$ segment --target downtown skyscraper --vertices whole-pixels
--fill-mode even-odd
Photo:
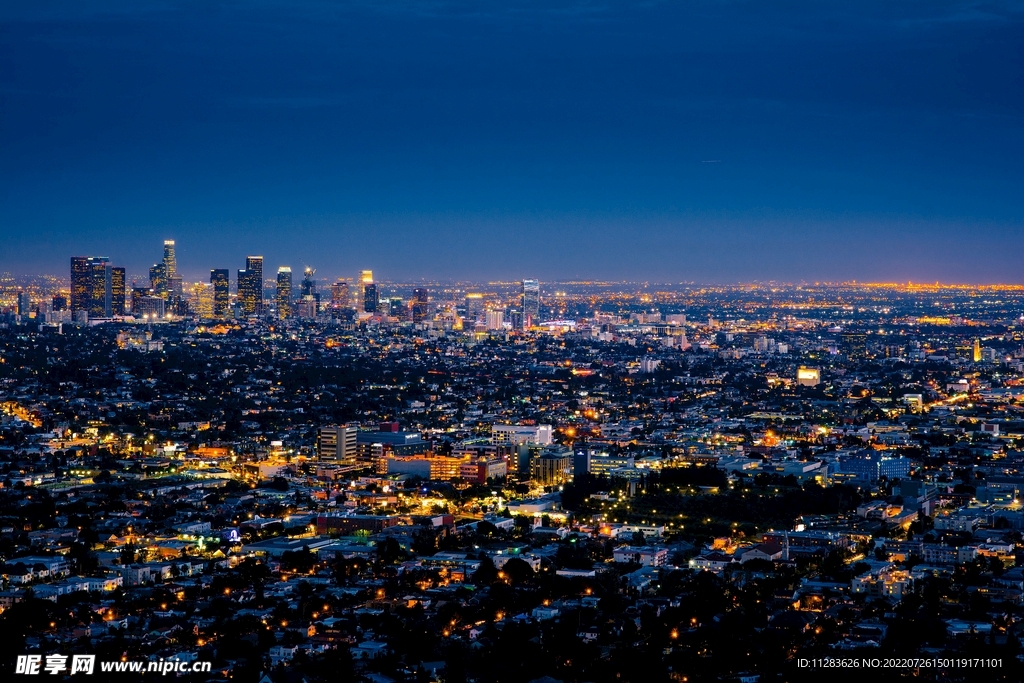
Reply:
[[[228,316],[230,304],[230,294],[229,269],[212,269],[210,277],[210,282],[213,287],[213,303],[212,310],[214,318],[224,318]]]
[[[539,323],[540,295],[540,284],[538,280],[534,279],[524,279],[522,287],[522,308],[523,324],[524,328],[528,329]]]
[[[246,260],[246,269],[238,271],[237,278],[238,298],[242,315],[262,315],[263,311],[263,256],[248,256]]]

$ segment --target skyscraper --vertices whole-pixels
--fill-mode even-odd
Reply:
[[[341,309],[350,307],[350,291],[348,283],[341,280],[339,280],[331,285],[331,307],[334,309]]]
[[[363,311],[370,313],[375,313],[378,311],[379,299],[378,289],[376,284],[364,284]]]
[[[126,270],[122,267],[116,267],[111,269],[111,313],[115,316],[122,316],[126,314]]]
[[[149,269],[150,287],[157,296],[167,299],[169,294],[167,274],[165,264],[155,264]]]
[[[238,271],[238,297],[243,315],[262,315],[263,311],[263,256],[248,256],[246,260],[246,269]]]
[[[282,266],[278,268],[277,279],[277,293],[276,300],[278,317],[281,319],[291,317],[292,301],[292,275],[291,268],[287,266]]]
[[[76,315],[79,311],[83,311],[91,318],[110,317],[112,309],[112,270],[107,257],[71,257],[71,296],[72,314]]]
[[[73,315],[79,311],[88,311],[91,288],[90,282],[91,266],[91,257],[78,256],[80,257],[71,257],[71,288],[70,301],[71,311]]]
[[[973,343],[972,356],[973,362],[977,363],[982,361],[982,352],[980,343],[980,339],[976,338]]]
[[[112,269],[105,257],[92,260],[90,276],[90,296],[88,309],[90,318],[106,318],[112,315]]]
[[[523,281],[522,293],[523,311],[523,324],[524,328],[528,329],[539,322],[540,292],[540,285],[538,280],[528,279]]]
[[[162,263],[166,277],[169,279],[175,277],[177,273],[176,263],[175,240],[165,240],[163,244],[163,256]]]
[[[217,318],[223,318],[227,316],[229,308],[230,294],[229,269],[212,269],[210,277],[210,282],[213,286],[213,316]]]
[[[314,318],[320,313],[320,296],[317,291],[316,281],[314,276],[316,271],[314,267],[306,266],[303,272],[303,277],[300,294],[301,298],[301,305],[298,314],[302,317]]]
[[[482,294],[470,292],[465,295],[465,302],[466,320],[473,324],[480,322],[484,312],[484,300]]]
[[[200,319],[209,319],[213,317],[213,303],[214,287],[213,285],[200,282],[194,282],[190,288],[190,292],[193,310]]]
[[[429,293],[427,288],[417,288],[413,290],[412,313],[413,322],[421,322],[429,316]]]

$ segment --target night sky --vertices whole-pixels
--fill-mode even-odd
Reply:
[[[70,255],[104,255],[135,273],[159,259],[162,239],[177,239],[180,270],[189,278],[208,277],[210,267],[242,268],[247,253],[264,254],[268,274],[279,265],[312,265],[328,278],[371,267],[379,278],[567,279],[581,277],[681,282],[861,280],[866,281],[1024,282],[1024,2],[767,1],[577,2],[261,2],[41,1],[0,3],[0,271],[66,274]]]

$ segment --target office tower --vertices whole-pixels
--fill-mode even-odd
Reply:
[[[193,310],[200,319],[209,319],[213,318],[214,286],[210,284],[199,282],[194,282],[190,288],[190,295]]]
[[[305,318],[314,318],[320,313],[320,296],[317,290],[315,275],[316,269],[307,265],[303,272],[303,277],[300,294],[301,300],[298,312],[299,316]]]
[[[263,256],[248,256],[246,260],[246,269],[238,271],[238,295],[243,315],[262,315],[263,311]]]
[[[523,326],[527,329],[536,325],[539,321],[540,293],[540,286],[538,280],[528,279],[523,281],[522,290],[523,318]]]
[[[304,276],[301,285],[301,290],[300,294],[303,298],[308,297],[313,297],[318,300],[316,284],[314,277],[316,269],[307,265],[304,269]]]
[[[465,315],[466,319],[473,323],[479,322],[484,313],[483,296],[481,293],[467,293],[465,296]]]
[[[358,430],[357,426],[343,425],[321,427],[318,431],[317,444],[317,453],[320,460],[325,461],[334,461],[349,464],[355,463],[358,451],[357,440]]]
[[[278,268],[277,279],[277,293],[276,300],[278,317],[283,319],[291,316],[292,300],[292,275],[291,268],[286,266],[282,266]]]
[[[70,302],[72,314],[88,310],[91,293],[91,267],[92,257],[71,257],[71,285]]]
[[[163,263],[159,264],[155,264],[149,269],[150,287],[154,294],[162,297],[166,299],[169,293],[168,282],[165,265]]]
[[[348,308],[350,304],[350,291],[348,283],[339,280],[331,285],[331,305],[333,309]]]
[[[378,311],[379,301],[379,296],[377,284],[364,284],[363,311],[370,313],[375,313]]]
[[[488,310],[486,313],[486,326],[488,330],[500,330],[504,329],[504,312],[500,310]]]
[[[210,277],[210,282],[213,287],[213,317],[222,318],[228,316],[230,296],[229,269],[212,269]]]
[[[167,278],[167,298],[173,302],[181,301],[183,298],[184,290],[182,278],[180,275],[172,275]]]
[[[977,363],[982,361],[982,352],[980,343],[980,339],[975,338],[972,353],[973,362]]]
[[[360,272],[360,276],[359,280],[360,284],[365,285],[373,283],[373,277],[372,270],[364,270]]]
[[[101,259],[95,259],[91,265],[90,280],[90,297],[88,309],[90,318],[106,318],[111,316],[112,308],[112,269],[105,257]]]
[[[111,268],[111,313],[115,316],[122,316],[126,314],[126,270],[122,267]]]
[[[429,317],[429,293],[427,288],[416,288],[413,290],[412,313],[413,322],[421,322],[425,320]]]
[[[16,297],[17,315],[22,317],[30,315],[31,305],[29,294],[19,287]]]
[[[589,473],[591,465],[591,455],[589,447],[585,444],[577,443],[574,448],[573,459],[573,473],[574,477]]]
[[[516,309],[510,309],[508,315],[508,320],[512,329],[515,330],[523,329],[524,325],[524,318],[522,312]]]
[[[175,245],[175,240],[165,240],[163,244],[163,255],[162,264],[164,268],[164,273],[169,280],[177,275],[176,260]]]
[[[112,270],[107,257],[71,257],[71,302],[73,315],[83,311],[91,318],[110,317],[112,306]]]

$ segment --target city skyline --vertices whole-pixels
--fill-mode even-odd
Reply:
[[[861,4],[858,10],[810,3],[781,7],[715,4],[628,6],[571,3],[488,7],[375,5],[335,7],[310,2],[215,9],[198,21],[187,5],[135,3],[116,12],[87,7],[52,13],[39,3],[0,12],[5,38],[0,75],[0,222],[3,226],[0,271],[59,272],[70,253],[113,254],[132,271],[149,263],[151,242],[175,236],[188,279],[235,261],[240,250],[256,249],[296,268],[306,259],[325,272],[350,272],[366,264],[412,278],[599,278],[713,282],[826,280],[1019,282],[1024,232],[1021,35],[1024,18],[1018,3]]]

